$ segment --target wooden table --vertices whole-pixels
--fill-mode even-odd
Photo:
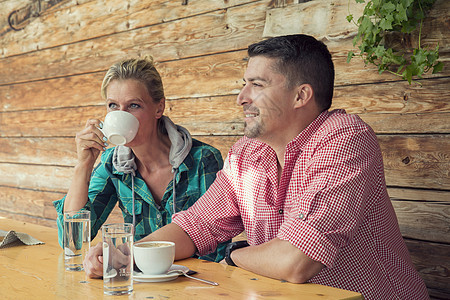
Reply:
[[[0,229],[6,231],[12,230],[28,234],[46,243],[42,245],[27,246],[23,245],[0,249],[0,299],[96,299],[103,298],[162,299],[292,299],[364,299],[361,295],[357,293],[320,285],[310,284],[293,284],[260,276],[242,269],[221,264],[195,259],[188,259],[175,262],[198,272],[195,276],[201,278],[208,279],[219,283],[219,286],[212,286],[183,277],[179,277],[175,280],[161,283],[144,283],[134,282],[134,292],[128,296],[107,296],[103,294],[103,283],[101,279],[89,279],[84,272],[65,271],[63,252],[57,241],[57,229],[7,219],[0,216]]]

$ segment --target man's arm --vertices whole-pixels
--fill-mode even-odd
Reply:
[[[231,254],[231,258],[236,265],[242,268],[261,275],[273,278],[285,280],[294,283],[304,283],[320,272],[323,268],[323,264],[311,259],[288,241],[275,238],[268,242],[257,246],[251,246],[235,250]]]
[[[180,227],[176,223],[171,223],[167,225],[154,232],[142,239],[138,242],[136,244],[147,241],[170,241],[175,243],[175,260],[187,258],[192,256],[196,251],[195,245],[187,233]]]

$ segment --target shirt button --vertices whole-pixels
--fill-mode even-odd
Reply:
[[[161,217],[161,215],[159,214],[157,214],[157,219],[160,219]]]
[[[278,213],[279,211],[279,214],[283,214],[283,209],[279,209]]]
[[[302,220],[304,219],[304,214],[302,213],[299,214],[299,219]]]

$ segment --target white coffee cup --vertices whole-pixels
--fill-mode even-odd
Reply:
[[[123,145],[128,143],[132,141],[135,137],[138,131],[139,127],[139,121],[135,116],[130,113],[123,111],[112,111],[107,114],[103,123],[102,129],[100,129],[107,139],[111,143],[115,145]]]
[[[171,242],[163,241],[152,241],[148,242],[144,242],[133,245],[133,251],[135,262],[138,268],[146,275],[159,275],[166,274],[169,269],[172,265],[174,261],[175,253],[175,243]]]

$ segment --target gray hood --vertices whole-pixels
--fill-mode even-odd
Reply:
[[[172,166],[173,180],[173,213],[176,213],[176,197],[175,182],[179,167],[189,153],[192,147],[192,139],[188,130],[181,126],[174,124],[167,116],[162,116],[161,121],[164,126],[161,128],[162,132],[167,134],[171,142],[171,147],[169,153],[169,161]],[[119,145],[115,147],[113,154],[113,160],[112,158],[113,165],[117,171],[132,175],[132,186],[133,208],[133,224],[135,227],[134,196],[134,178],[137,167],[135,160],[135,155],[129,147]]]

